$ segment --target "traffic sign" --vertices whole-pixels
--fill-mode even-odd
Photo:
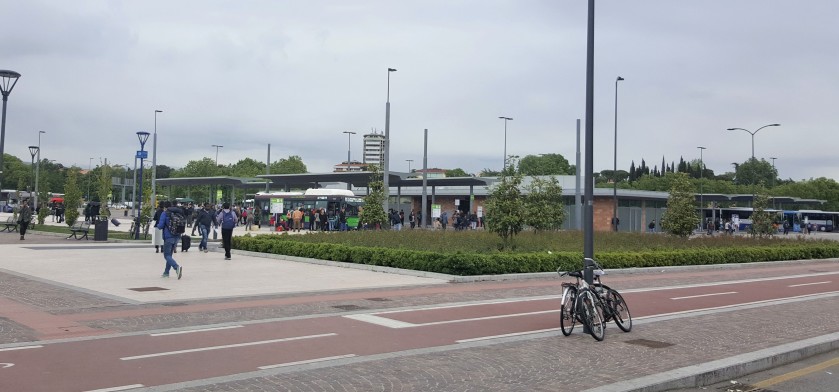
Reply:
[[[135,158],[140,159],[147,159],[148,157],[148,151],[140,150],[142,151],[137,151],[136,154]]]

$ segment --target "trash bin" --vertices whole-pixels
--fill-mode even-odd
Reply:
[[[107,217],[98,216],[94,223],[95,227],[94,232],[94,241],[108,241],[108,221]]]

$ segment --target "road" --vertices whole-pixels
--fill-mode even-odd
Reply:
[[[120,390],[189,382],[314,364],[338,366],[369,358],[434,349],[457,349],[475,342],[491,343],[513,337],[553,335],[555,344],[592,338],[583,336],[579,327],[569,339],[559,334],[558,297],[554,295],[511,296],[473,301],[449,301],[430,304],[368,310],[350,305],[341,313],[300,315],[243,322],[215,323],[163,330],[154,325],[147,326],[154,332],[111,333],[93,331],[82,338],[60,339],[0,348],[0,391],[67,391]],[[764,270],[674,272],[669,274],[605,277],[604,281],[621,290],[631,309],[637,328],[678,318],[721,311],[736,319],[739,308],[765,307],[791,300],[801,301],[839,294],[839,265],[832,263],[808,269],[797,265]],[[188,304],[163,310],[144,307],[121,309],[113,313],[78,313],[64,316],[66,320],[82,324],[93,319],[196,312],[200,309],[252,307],[245,299],[234,303]],[[406,296],[449,292],[456,294],[452,298],[468,298],[467,293],[501,287],[524,287],[531,285],[559,291],[559,280],[424,288],[392,295]],[[381,291],[351,293],[375,303]],[[306,295],[294,298],[297,303],[315,303],[323,298]],[[607,331],[607,340],[622,332],[611,325]],[[722,275],[730,276],[726,282],[717,280]]]

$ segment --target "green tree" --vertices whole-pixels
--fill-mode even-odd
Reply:
[[[24,164],[22,160],[17,157],[4,153],[4,159],[2,173],[0,176],[1,184],[4,189],[8,189],[16,187],[20,190],[25,188],[18,186],[18,184],[26,184],[25,179],[28,179],[29,166]],[[21,183],[21,179],[25,181]]]
[[[78,184],[79,174],[79,168],[75,167],[67,168],[67,181],[64,187],[65,193],[64,199],[65,211],[65,223],[69,226],[75,224],[79,214],[78,208],[82,198],[82,193]]]
[[[509,247],[513,237],[521,231],[525,220],[525,209],[520,187],[522,178],[515,161],[511,161],[500,177],[500,181],[494,184],[485,202],[486,214],[486,226],[489,231],[501,236],[503,248]]]
[[[235,177],[255,177],[256,175],[265,174],[266,163],[260,162],[248,157],[239,161],[231,167],[231,175]]]
[[[736,166],[736,177],[738,184],[747,185],[755,185],[760,183],[769,184],[775,183],[775,179],[777,178],[777,172],[770,163],[763,159],[759,160],[755,158],[751,158],[743,163]]]
[[[558,230],[561,226],[566,217],[565,206],[562,197],[562,188],[556,178],[552,176],[548,178],[533,177],[531,181],[524,189],[528,192],[524,197],[524,220],[527,225],[533,227],[536,231],[553,230]]]
[[[524,176],[559,175],[571,175],[575,174],[574,166],[569,164],[566,158],[559,154],[541,154],[539,155],[528,155],[521,159],[519,163],[519,169]]]
[[[113,187],[111,175],[112,171],[110,165],[105,164],[99,168],[99,174],[96,185],[96,192],[98,199],[101,203],[100,214],[106,216],[110,216],[110,212],[108,206]]]
[[[272,163],[270,167],[270,174],[298,174],[307,173],[308,171],[306,166],[303,162],[301,157],[294,155],[286,159],[286,158],[281,159]]]
[[[774,220],[772,214],[765,210],[769,208],[769,197],[765,188],[762,184],[756,187],[753,204],[754,211],[751,217],[752,222],[751,231],[752,236],[758,236],[760,237],[773,235],[776,231],[773,224]]]
[[[501,175],[501,172],[487,168],[484,168],[479,174],[479,176],[484,177],[496,177]]]
[[[699,219],[695,207],[695,198],[694,194],[695,190],[686,173],[673,173],[666,176],[671,177],[672,185],[667,203],[667,208],[662,217],[661,224],[664,231],[672,235],[683,237],[688,237],[698,225]]]
[[[371,172],[370,177],[370,181],[368,185],[369,193],[364,199],[365,204],[360,214],[359,218],[361,222],[371,228],[380,228],[389,220],[383,206],[385,199],[383,178],[383,174],[377,165],[368,165],[367,170]]]
[[[456,169],[446,170],[445,175],[447,177],[468,177],[470,176],[467,172],[460,168],[454,168]]]

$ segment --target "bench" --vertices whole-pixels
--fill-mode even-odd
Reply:
[[[4,227],[0,232],[5,231],[11,232],[16,231],[17,231],[18,227],[18,223],[14,218],[14,216],[9,216],[6,221],[2,223]]]
[[[90,226],[90,222],[82,222],[84,221],[76,223],[70,227],[71,235],[66,238],[67,239],[74,238],[78,240],[84,238],[89,240],[88,235]],[[83,236],[79,236],[82,232]]]

